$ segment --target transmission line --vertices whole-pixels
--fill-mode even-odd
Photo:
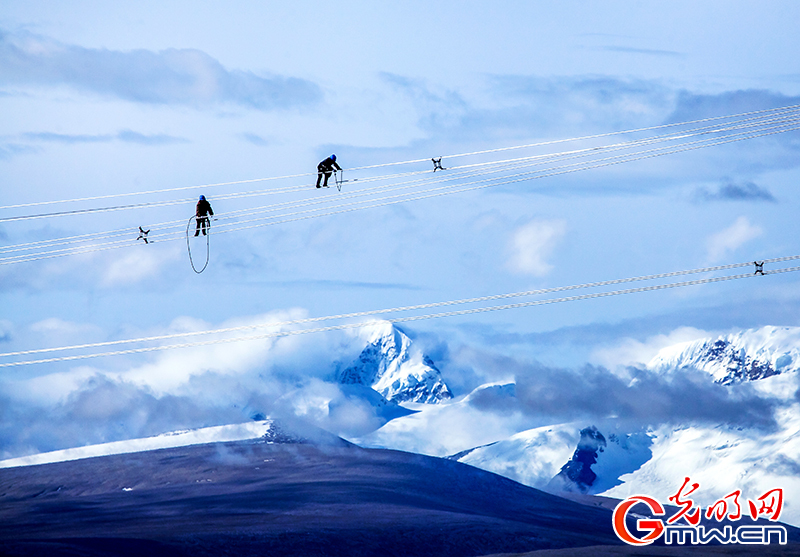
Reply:
[[[225,333],[371,316],[389,313],[398,313],[449,306],[599,287],[642,281],[654,280],[692,274],[701,274],[756,265],[756,273],[744,273],[616,290],[474,308],[436,313],[389,318],[381,320],[397,323],[507,310],[536,306],[692,286],[769,275],[800,271],[800,266],[763,270],[765,264],[791,261],[800,259],[800,255],[770,258],[759,262],[746,262],[618,279],[528,291],[502,294],[479,297],[326,316],[273,322],[261,324],[173,334],[68,346],[20,351],[0,354],[0,358],[137,343],[205,335]],[[167,345],[134,348],[112,351],[64,356],[25,361],[0,363],[0,367],[11,367],[167,350],[243,341],[257,340],[302,334],[366,327],[380,321],[341,324],[322,327],[300,329]]]

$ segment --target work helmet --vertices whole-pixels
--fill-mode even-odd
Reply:
[[[332,154],[330,158],[331,158],[332,161],[336,161],[336,155],[334,154]]]
[[[205,200],[205,196],[204,195],[200,195],[199,200]]]

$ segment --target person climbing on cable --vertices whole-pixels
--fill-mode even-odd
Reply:
[[[206,199],[204,195],[200,195],[199,200],[196,206],[196,228],[195,237],[199,236],[201,229],[204,236],[206,235],[206,231],[210,226],[208,215],[214,216],[213,210],[210,204]]]
[[[323,187],[328,187],[328,181],[334,170],[334,168],[341,171],[341,167],[336,162],[336,155],[332,154],[331,156],[322,161],[318,165],[318,178],[316,184],[316,188],[320,188],[320,182],[324,174],[324,180]]]

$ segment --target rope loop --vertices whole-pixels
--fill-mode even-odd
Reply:
[[[200,217],[206,219],[206,226],[203,234],[206,238],[206,259],[203,266],[199,271],[196,267],[193,261],[189,233],[192,221],[197,219],[199,217],[192,216],[187,223],[186,234],[187,250],[191,266],[195,273],[200,274],[207,268],[210,258],[210,219],[207,217]]]

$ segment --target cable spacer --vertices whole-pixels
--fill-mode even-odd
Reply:
[[[149,244],[149,241],[147,236],[150,231],[150,230],[145,231],[140,225],[139,228],[139,236],[137,237],[137,241],[141,239],[142,240],[143,240],[145,244]]]
[[[439,159],[435,159],[433,158],[431,159],[434,165],[434,172],[437,170],[446,170],[446,168],[442,166],[441,162],[442,158],[442,157],[437,158]]]
[[[764,261],[760,262],[754,261],[755,269],[755,275],[764,275],[763,264],[764,266]]]

